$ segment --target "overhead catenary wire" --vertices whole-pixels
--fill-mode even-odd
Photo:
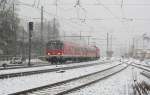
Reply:
[[[84,18],[67,18],[61,17],[60,20],[66,20],[71,22],[72,23],[76,24],[78,23],[71,20],[76,20],[76,21],[80,20],[82,23],[88,20],[89,21],[102,21],[114,19],[115,18],[86,18],[88,17]],[[139,19],[141,18],[137,19],[127,18],[123,17],[125,18],[119,17],[113,14],[111,10],[104,5],[120,5],[118,4],[102,4],[101,2],[94,5],[96,5],[100,6],[100,5],[104,7],[112,16],[118,19],[120,20],[118,21],[122,20],[126,20],[124,21],[128,20],[126,21],[133,20],[148,20],[146,19]],[[50,16],[55,16],[55,14],[53,14],[45,10],[43,10],[44,12],[45,13]],[[80,5],[81,7],[81,3],[79,1],[81,0],[77,0],[76,5]],[[39,10],[39,8],[36,8],[30,5],[30,7],[32,7]],[[58,5],[57,3],[57,8],[58,7],[61,6],[61,4],[59,4],[59,6]],[[51,4],[55,6],[56,6],[56,4]],[[65,3],[64,5],[66,6]],[[73,6],[72,4],[71,6]]]
[[[124,1],[122,0],[121,1],[121,9],[123,6]]]
[[[111,15],[114,16],[115,18],[117,18],[121,20],[121,19],[124,19],[124,20],[129,20],[130,18],[121,18],[121,17],[118,17],[112,13],[111,10],[105,6],[106,4],[103,4],[97,0],[99,3],[98,5],[102,5]],[[84,20],[95,20],[95,21],[101,21],[101,20],[110,20],[110,18],[107,19],[106,17],[105,19],[102,18],[93,18],[93,19],[91,19],[86,17],[86,18],[80,18],[80,20],[84,21]],[[33,7],[33,5],[22,2],[19,3],[20,6],[22,4],[22,5],[28,6],[40,10],[41,9],[36,7],[37,8]],[[50,15],[50,16],[55,16],[55,14],[53,14],[45,10],[43,10],[47,15]],[[147,19],[140,19],[140,18],[134,19],[134,20],[147,20]],[[75,18],[66,19],[66,20],[75,19]],[[52,4],[56,6],[56,4]],[[57,5],[58,8],[60,5],[58,6],[58,4]],[[113,5],[116,5],[116,4],[113,4]],[[76,19],[79,19],[79,18],[76,18]],[[80,3],[79,5],[81,5]],[[113,18],[111,18],[112,20]],[[46,6],[44,5],[44,6]],[[36,0],[35,0],[36,1]],[[78,4],[78,3],[77,3]],[[118,4],[117,4],[118,5]],[[124,4],[125,5],[125,4]],[[72,6],[72,5],[71,5]],[[60,9],[60,8],[59,8]],[[132,19],[132,18],[131,19]]]
[[[121,18],[113,14],[111,10],[102,3],[101,2],[100,0],[96,0],[98,3],[99,4],[102,6],[104,7],[102,8],[105,8],[114,18],[119,19]]]
[[[39,8],[40,0],[38,0],[37,7],[38,8]]]
[[[37,7],[36,8],[34,4],[34,7],[33,4],[23,3],[25,2],[21,2],[14,4],[17,5],[21,5],[25,6],[36,9],[36,10],[41,11],[41,8]],[[50,16],[54,16],[55,15],[49,12],[44,9],[43,8],[43,12],[47,14],[46,15]]]
[[[82,23],[81,25],[78,21],[71,21],[74,20],[78,20],[76,19],[81,20],[83,19],[74,18],[69,18],[67,19],[62,17],[59,19],[64,21],[65,20],[80,27],[81,27]],[[98,18],[87,18],[82,20],[85,21],[86,20],[97,21],[101,21],[110,20],[114,18],[106,18],[102,19]],[[44,12],[45,13],[50,16],[55,16],[55,14],[51,14],[51,13],[46,11],[45,9]],[[39,10],[39,8],[36,8],[32,6],[29,7],[32,7]],[[68,24],[66,25],[73,26],[69,24]],[[80,30],[83,28],[79,29]],[[127,18],[126,20],[128,20]],[[121,18],[120,19],[121,21]],[[85,24],[86,26],[86,23]],[[88,26],[87,25],[87,27],[88,27]],[[75,29],[76,29],[76,28],[75,27]]]
[[[115,4],[111,3],[103,3],[103,5],[108,6],[122,6],[120,5],[126,6],[130,6],[135,7],[133,6],[139,7],[137,6],[141,7],[140,6],[146,7],[150,6],[150,3],[142,3],[138,4],[134,3],[124,3],[123,1],[123,4],[121,3],[122,4],[118,3]],[[94,3],[92,4],[88,3],[86,4],[82,4],[82,5],[87,7],[88,6],[92,6],[90,7],[94,6],[92,7],[96,6],[100,6],[102,4]],[[63,4],[59,4],[59,6],[73,6],[73,3],[65,3]],[[45,4],[45,6],[54,6],[54,4]]]
[[[41,9],[33,6],[29,4],[22,2],[21,2],[18,4],[16,5],[21,5],[19,4],[23,5],[33,8],[34,8],[40,11]],[[51,16],[55,16],[55,14],[52,14],[48,12],[45,10],[43,10],[44,14],[45,12],[46,14]],[[73,21],[74,18],[67,19],[63,18],[60,19],[67,20],[68,20],[68,21],[72,19]],[[34,18],[28,17],[26,18],[32,19]],[[72,23],[77,24],[77,23],[70,21]],[[39,19],[41,18],[36,18]],[[78,26],[80,26],[79,24]]]
[[[83,7],[82,6],[80,0],[77,0],[75,5],[74,6],[76,9],[77,7],[77,15],[78,19],[81,19],[79,14],[80,7],[82,11],[83,9],[84,14],[85,14],[84,18],[82,18],[83,21],[85,21],[86,15],[87,13],[85,8]]]

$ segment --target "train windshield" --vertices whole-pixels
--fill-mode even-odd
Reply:
[[[59,41],[50,41],[47,45],[47,49],[52,50],[62,50],[63,48],[63,43]]]

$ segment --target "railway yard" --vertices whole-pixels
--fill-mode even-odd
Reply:
[[[150,95],[150,18],[150,0],[0,0],[0,95]]]
[[[123,59],[122,61],[118,60],[103,60],[91,61],[87,62],[73,63],[58,65],[44,65],[37,65],[29,67],[24,66],[11,68],[1,69],[0,72],[0,95],[65,95],[118,95],[149,95],[150,93],[150,67],[146,64],[144,65],[137,61],[132,59]]]

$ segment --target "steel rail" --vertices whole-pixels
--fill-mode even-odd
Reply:
[[[102,65],[99,63],[93,63],[91,64],[78,65],[74,66],[66,67],[62,67],[47,69],[37,70],[31,71],[27,71],[14,73],[4,74],[0,74],[0,79],[10,78],[15,77],[22,76],[26,76],[36,74],[45,73],[49,72],[53,72],[61,70],[67,70],[72,69],[79,68],[83,67],[81,68],[86,67],[98,65]],[[102,63],[103,64],[106,62]]]
[[[86,78],[93,76],[95,76],[93,77],[99,76],[99,77],[94,80],[84,84],[80,85],[76,87],[71,88],[67,90],[60,92],[56,94],[53,95],[62,95],[73,91],[78,90],[78,89],[94,83],[99,81],[100,80],[104,79],[117,73],[125,69],[126,67],[127,69],[127,66],[120,68],[119,68],[120,69],[114,72],[111,72],[110,71],[112,69],[118,68],[118,66],[121,66],[121,64],[119,64],[114,66],[113,66],[103,70],[99,71],[86,75],[85,75],[78,77],[63,81],[51,84],[50,84],[43,86],[34,88],[22,91],[10,94],[11,95],[28,95],[28,94],[33,92],[36,91],[41,91],[39,90],[50,88],[55,87],[59,86],[58,87],[62,85],[64,85],[70,82],[71,84],[71,82]],[[109,71],[110,72],[111,73],[103,76],[104,77],[100,76],[101,73],[103,75],[102,73],[105,73]]]

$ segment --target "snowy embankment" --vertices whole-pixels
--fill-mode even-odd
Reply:
[[[34,64],[37,63],[47,63],[49,62],[38,59],[31,59],[30,62]],[[27,59],[26,58],[25,63],[28,63],[30,61]]]
[[[15,64],[9,63],[12,61],[10,60],[0,61],[0,68],[3,68],[3,66],[1,65],[6,64],[10,66],[8,67],[13,66],[22,66],[20,65],[24,66],[28,65],[28,61],[29,62],[27,58],[26,60],[21,63],[23,64]],[[49,63],[47,61],[43,61],[39,59],[32,59],[30,60],[31,64],[36,65],[45,63],[45,64]]]
[[[102,64],[94,66],[82,68],[67,70],[63,73],[54,72],[39,74],[28,76],[18,77],[6,79],[2,80],[1,78],[0,83],[0,91],[1,95],[6,95],[11,93],[20,91],[28,89],[37,87],[45,85],[54,83],[65,80],[77,77],[95,72],[106,69],[107,68],[114,66],[118,64],[120,64],[120,62],[112,62],[114,63],[106,64]]]
[[[62,67],[68,67],[80,65],[92,64],[93,63],[98,63],[103,62],[101,60],[97,60],[97,61],[86,62],[76,63],[78,64],[74,63],[65,65],[57,65],[43,66],[39,67],[27,68],[14,69],[4,70],[0,71],[0,75],[5,74],[13,73],[24,72],[35,71],[39,70],[52,69]]]

